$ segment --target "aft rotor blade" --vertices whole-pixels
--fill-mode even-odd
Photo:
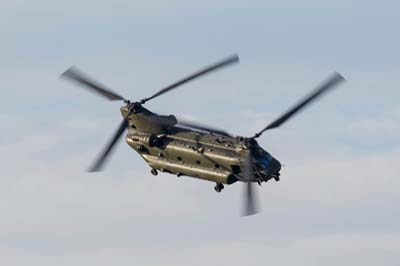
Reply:
[[[208,66],[182,79],[162,89],[158,92],[150,97],[142,100],[141,101],[142,104],[146,103],[146,102],[164,94],[184,84],[214,71],[219,70],[223,68],[232,64],[237,63],[239,62],[239,58],[236,54],[229,57],[218,62]]]
[[[84,74],[79,70],[75,67],[71,67],[63,73],[60,77],[79,84],[84,86],[92,91],[93,91],[112,101],[119,100],[126,101],[123,97],[114,92],[110,89],[103,85],[95,81]]]
[[[254,137],[257,138],[262,135],[265,131],[279,127],[294,115],[300,111],[309,104],[317,99],[330,90],[334,88],[341,83],[345,81],[344,77],[338,73],[334,73],[330,78],[318,87],[308,95],[302,100],[290,109],[277,119],[271,123],[261,131],[257,133]]]
[[[188,127],[189,128],[196,129],[207,132],[212,133],[223,136],[232,137],[232,135],[225,131],[224,130],[213,127],[206,125],[201,124],[196,122],[190,122],[185,120],[179,119],[178,120],[178,126]]]
[[[88,171],[91,172],[97,172],[102,170],[104,165],[104,164],[111,153],[116,143],[124,132],[128,126],[128,120],[124,119],[119,127],[103,151],[93,165]]]
[[[254,182],[254,176],[252,168],[251,156],[249,152],[248,158],[246,160],[244,168],[245,182],[246,180],[244,195],[244,201],[245,203],[243,212],[243,216],[248,216],[253,215],[258,213],[258,204],[256,198],[255,190],[253,180]]]

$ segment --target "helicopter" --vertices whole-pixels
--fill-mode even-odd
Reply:
[[[101,171],[119,139],[126,132],[125,139],[126,143],[139,154],[150,167],[151,174],[156,175],[160,172],[206,180],[215,183],[214,190],[219,193],[224,189],[224,185],[231,185],[238,182],[244,183],[244,207],[243,216],[252,215],[258,213],[258,206],[254,190],[254,186],[271,180],[280,181],[281,163],[258,144],[257,140],[265,132],[279,127],[311,103],[334,88],[345,80],[341,74],[335,72],[325,81],[284,113],[261,130],[250,137],[236,136],[217,128],[193,122],[178,119],[173,115],[159,115],[143,107],[147,102],[165,94],[185,84],[201,77],[239,62],[239,56],[235,54],[205,67],[162,89],[151,96],[138,101],[131,101],[91,78],[75,67],[68,68],[60,77],[78,84],[111,101],[121,101],[125,104],[119,109],[123,118],[121,124],[88,171],[93,172]]]

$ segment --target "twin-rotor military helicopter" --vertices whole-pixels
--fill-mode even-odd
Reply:
[[[251,215],[257,213],[253,184],[266,182],[272,179],[279,181],[281,166],[280,162],[259,146],[256,140],[266,131],[280,126],[310,103],[341,83],[345,80],[340,74],[335,73],[308,95],[282,115],[251,137],[234,136],[223,130],[186,121],[178,121],[174,115],[165,116],[156,114],[145,108],[144,104],[182,85],[200,77],[228,66],[239,62],[238,56],[234,55],[206,67],[162,89],[150,97],[134,102],[130,101],[103,85],[86,76],[76,68],[72,67],[63,73],[61,77],[82,85],[111,101],[123,101],[125,105],[120,108],[123,119],[121,124],[111,139],[92,166],[89,171],[95,172],[101,170],[115,145],[126,130],[127,132],[125,139],[128,145],[134,149],[150,166],[152,175],[156,175],[160,172],[192,177],[210,181],[216,183],[214,188],[217,192],[221,192],[225,185],[230,185],[239,181],[245,182],[245,206],[243,215]]]

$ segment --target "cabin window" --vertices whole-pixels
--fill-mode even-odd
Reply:
[[[218,164],[216,164],[214,165],[216,169],[220,168],[220,165]]]
[[[198,160],[196,160],[196,164],[200,165],[202,163]]]
[[[232,172],[235,174],[240,174],[241,173],[241,169],[239,165],[231,165]]]
[[[179,156],[177,157],[178,161],[182,161],[182,158]]]
[[[148,152],[147,148],[143,145],[141,145],[138,147],[138,151],[144,153],[148,153]]]

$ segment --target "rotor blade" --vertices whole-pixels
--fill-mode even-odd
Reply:
[[[205,125],[195,122],[190,122],[185,120],[179,119],[178,118],[178,123],[177,125],[190,128],[212,133],[223,136],[232,137],[232,135],[225,131],[221,129],[220,129]]]
[[[208,66],[182,79],[160,90],[160,91],[148,98],[141,100],[142,105],[143,104],[150,100],[151,100],[176,88],[181,85],[200,77],[213,71],[215,71],[232,64],[235,63],[239,62],[239,58],[236,54],[229,57],[218,62]]]
[[[112,138],[104,149],[100,156],[98,158],[93,165],[88,171],[91,172],[96,172],[101,171],[106,160],[110,154],[116,143],[124,132],[128,126],[128,120],[124,119]]]
[[[266,131],[270,129],[277,128],[302,109],[313,101],[321,96],[341,83],[345,81],[344,77],[338,73],[334,73],[330,78],[318,87],[308,95],[302,100],[290,109],[277,119],[271,123],[261,131],[254,136],[256,139],[260,136]]]
[[[253,215],[258,213],[258,212],[255,206],[255,201],[253,191],[254,188],[252,183],[250,181],[246,183],[245,200],[246,204],[243,216],[248,216]]]
[[[62,74],[61,74],[60,78],[63,78],[76,83],[83,85],[87,88],[105,97],[110,100],[114,101],[117,100],[121,100],[125,101],[125,99],[121,96],[117,94],[105,86],[98,83],[84,74],[75,67],[71,67]]]
[[[249,154],[244,167],[244,173],[246,181],[244,195],[245,206],[244,207],[243,216],[248,216],[256,214],[259,212],[257,206],[258,206],[254,189],[254,175],[252,169],[251,155]]]

